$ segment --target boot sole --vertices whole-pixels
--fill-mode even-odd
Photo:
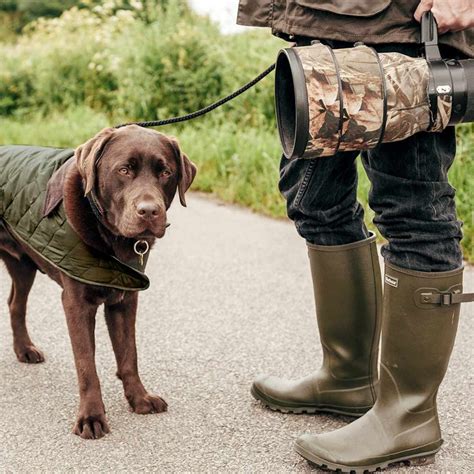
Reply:
[[[263,394],[255,385],[252,385],[250,392],[255,399],[260,402],[266,407],[274,411],[277,411],[286,414],[306,414],[329,413],[354,417],[360,417],[373,407],[353,408],[349,408],[325,406],[317,405],[319,406],[311,405],[291,405]]]
[[[295,443],[295,451],[309,462],[324,470],[335,471],[335,472],[353,474],[363,474],[375,472],[397,465],[412,466],[422,466],[431,464],[435,462],[435,454],[439,451],[439,447],[435,449],[420,453],[413,453],[407,452],[403,455],[397,453],[396,457],[382,461],[376,464],[365,466],[360,466],[354,467],[330,462],[317,456]]]

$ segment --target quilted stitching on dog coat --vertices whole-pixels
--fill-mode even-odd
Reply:
[[[52,174],[74,155],[74,149],[65,149],[25,146],[0,146],[0,216],[13,236],[58,269],[72,278],[84,283],[124,290],[144,290],[148,288],[149,281],[145,274],[109,255],[101,254],[87,246],[79,237],[68,223],[63,204],[47,217],[43,217],[43,207],[46,194],[47,184]]]

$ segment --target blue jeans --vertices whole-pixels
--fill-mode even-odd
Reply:
[[[441,133],[419,133],[404,141],[381,145],[372,151],[362,153],[362,162],[370,181],[369,204],[375,213],[374,223],[388,242],[382,248],[382,255],[387,261],[400,267],[422,271],[448,271],[462,266],[462,253],[460,245],[462,223],[456,218],[455,191],[448,181],[447,173],[454,160],[456,148],[455,129],[450,127]],[[307,160],[281,160],[280,190],[287,201],[288,216],[293,220],[300,235],[311,243],[322,245],[340,245],[365,239],[370,236],[364,223],[364,211],[357,199],[357,184],[358,180],[356,162],[358,152],[344,152],[333,156]]]

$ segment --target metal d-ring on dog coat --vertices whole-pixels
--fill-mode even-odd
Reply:
[[[48,181],[56,170],[74,156],[74,149],[65,149],[25,146],[0,146],[0,220],[4,222],[12,236],[55,267],[75,280],[88,284],[113,288],[128,291],[146,290],[149,285],[149,280],[143,272],[145,266],[134,268],[120,261],[116,257],[100,253],[86,245],[68,223],[62,202],[47,218],[43,214],[43,208],[46,195]]]

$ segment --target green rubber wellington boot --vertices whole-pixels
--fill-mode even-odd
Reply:
[[[263,376],[256,379],[251,389],[252,396],[269,408],[287,413],[305,413],[330,412],[360,417],[374,405],[376,397],[378,348],[381,322],[382,298],[382,283],[375,239],[373,235],[363,241],[337,246],[322,246],[308,244],[308,248],[316,305],[317,320],[323,352],[322,367],[313,374],[298,380],[287,380],[272,376]]]
[[[439,273],[429,273],[405,270],[386,263],[379,392],[376,404],[368,413],[345,427],[322,435],[301,435],[296,442],[296,451],[305,458],[321,467],[339,472],[356,474],[375,471],[400,462],[421,465],[433,462],[435,453],[440,449],[442,442],[436,403],[437,392],[445,374],[454,343],[460,310],[460,303],[474,300],[474,295],[462,295],[462,279],[463,269]]]

